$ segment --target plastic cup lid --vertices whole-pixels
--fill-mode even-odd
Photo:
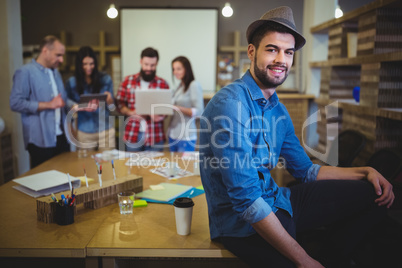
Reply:
[[[190,198],[184,197],[180,197],[182,198],[176,198],[173,204],[176,207],[182,208],[186,208],[194,206],[194,203],[192,199]]]

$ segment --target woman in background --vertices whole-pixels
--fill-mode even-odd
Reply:
[[[78,111],[77,136],[77,140],[82,144],[78,147],[90,149],[95,149],[99,147],[105,148],[115,148],[115,133],[114,126],[109,124],[109,106],[114,107],[113,86],[112,80],[110,76],[104,73],[98,71],[97,57],[90,46],[84,46],[78,51],[75,62],[75,75],[69,78],[66,83],[65,88],[69,99],[76,103],[72,108]],[[81,94],[106,94],[106,103],[100,102],[95,99],[91,100],[87,105],[79,104]]]
[[[199,83],[195,81],[190,61],[185,56],[179,56],[172,60],[172,70],[173,74],[180,83],[174,91],[173,96],[174,112],[168,130],[169,143],[170,151],[174,152],[193,151],[195,150],[197,139],[196,117],[201,115],[204,109],[202,88]]]

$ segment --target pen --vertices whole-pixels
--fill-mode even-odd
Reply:
[[[100,187],[102,187],[102,180],[101,176],[102,172],[102,165],[99,166],[98,175]]]
[[[112,168],[113,172],[114,180],[116,180],[116,177],[114,165],[114,160],[111,160]]]
[[[69,173],[67,173],[68,181],[70,189],[71,190],[72,190],[72,186],[70,177]]]
[[[52,200],[53,200],[58,203],[58,199],[56,197],[52,192],[51,195]]]
[[[88,189],[88,181],[86,172],[85,167],[85,165],[83,165],[84,172],[85,178],[86,186]]]
[[[66,201],[64,200],[66,200],[64,195],[62,193],[61,198],[61,205],[65,204]]]
[[[73,194],[69,200],[68,205],[71,206],[71,204],[75,198],[75,194]]]
[[[72,206],[75,200],[75,197],[74,197],[71,202],[70,205],[71,206]]]

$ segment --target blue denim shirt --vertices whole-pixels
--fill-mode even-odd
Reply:
[[[23,66],[16,71],[13,77],[13,85],[9,100],[11,110],[21,113],[23,129],[23,135],[25,147],[26,149],[29,142],[41,148],[50,147],[55,147],[57,142],[55,127],[50,127],[55,125],[55,110],[50,109],[38,111],[39,102],[50,102],[55,96],[52,89],[52,86],[48,71],[53,71],[58,91],[61,95],[65,103],[67,103],[67,98],[61,76],[57,69],[48,69],[38,63],[33,59],[31,62]],[[64,125],[67,105],[61,111],[61,126],[63,130]]]
[[[287,169],[295,178],[304,182],[315,180],[320,166],[314,165],[307,156],[294,132],[294,127],[285,106],[279,102],[276,92],[267,101],[249,71],[242,78],[223,88],[214,96],[208,104],[200,120],[200,169],[202,182],[205,190],[208,207],[211,239],[223,236],[245,237],[256,233],[251,224],[263,219],[280,208],[293,215],[290,199],[290,190],[277,185],[271,176],[270,172],[277,164],[280,158]]]
[[[82,111],[78,112],[78,121],[77,125],[79,130],[83,132],[90,133],[95,133],[104,131],[114,126],[109,126],[109,109],[107,108],[107,104],[103,105],[100,105],[98,109],[94,112],[90,112]],[[73,76],[68,79],[65,86],[66,91],[69,99],[74,103],[79,103],[80,95],[77,90],[77,86],[75,77]],[[100,74],[100,80],[101,86],[100,93],[103,93],[107,91],[111,93],[113,99],[113,85],[112,80],[110,76],[106,74]],[[84,94],[90,94],[92,93],[91,89],[89,85],[85,83],[84,90]]]

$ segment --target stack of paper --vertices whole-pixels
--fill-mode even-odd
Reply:
[[[52,170],[12,180],[20,185],[18,185],[12,187],[18,190],[35,198],[42,196],[50,195],[52,193],[57,193],[63,191],[70,190],[70,185],[67,174],[55,170]],[[75,188],[80,188],[81,183],[80,179],[70,176],[71,186]]]

